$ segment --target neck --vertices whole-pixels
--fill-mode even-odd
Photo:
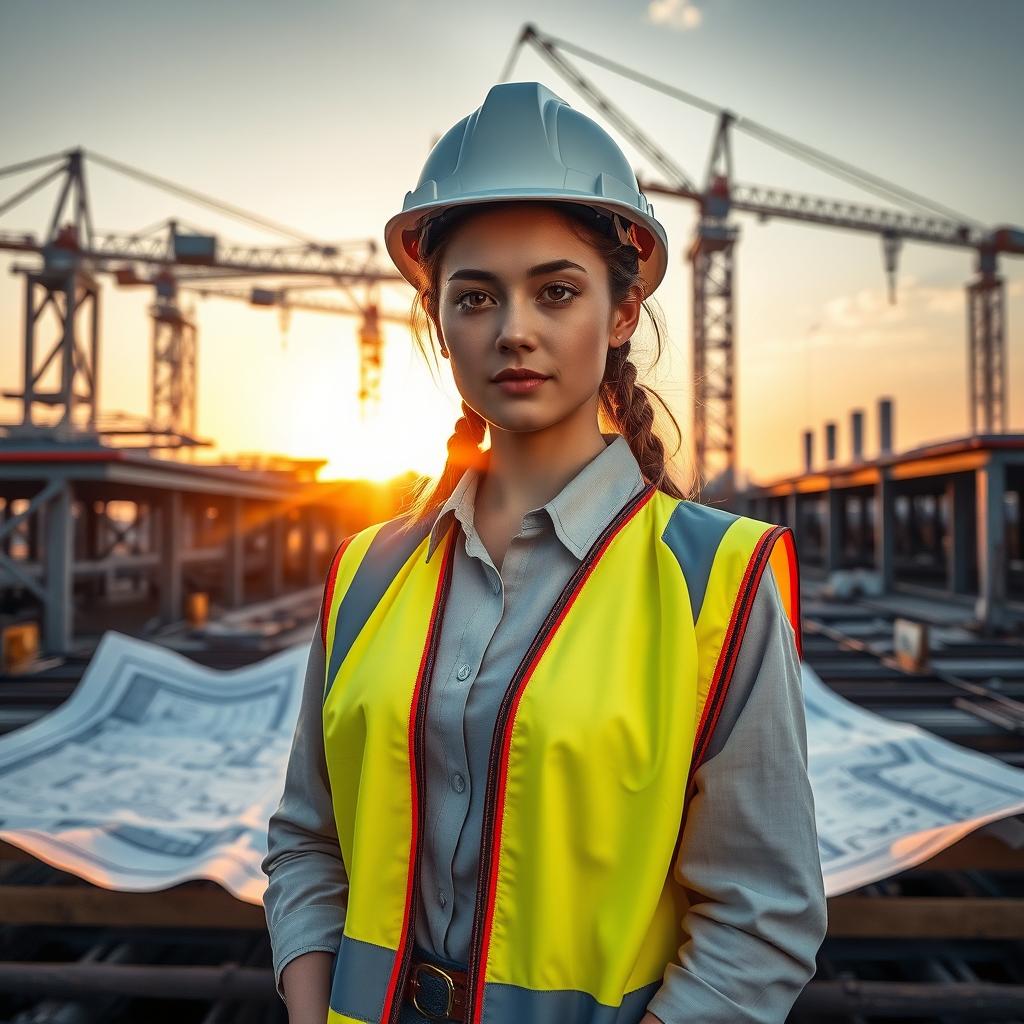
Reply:
[[[595,414],[565,420],[544,430],[515,432],[491,427],[491,445],[487,462],[478,484],[476,506],[487,514],[520,518],[528,510],[542,506],[558,493],[587,464],[603,451],[607,444],[599,429]]]

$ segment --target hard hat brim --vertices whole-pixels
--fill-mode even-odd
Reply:
[[[404,232],[413,230],[425,216],[456,207],[499,201],[517,201],[544,200],[588,206],[610,214],[615,213],[647,229],[654,240],[654,248],[647,260],[640,259],[639,270],[645,289],[645,297],[651,295],[663,280],[667,267],[667,239],[661,224],[652,217],[647,217],[631,204],[594,196],[589,192],[552,191],[548,189],[517,189],[484,192],[462,195],[455,201],[439,201],[420,205],[398,213],[386,222],[384,232],[386,248],[393,262],[404,278],[415,287],[419,287],[421,276],[420,264],[406,249],[403,238]]]

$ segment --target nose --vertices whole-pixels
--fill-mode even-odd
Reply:
[[[505,314],[502,319],[496,341],[499,351],[510,351],[520,349],[528,350],[536,347],[536,333],[533,321],[534,312],[532,308],[531,300],[514,297],[509,297],[505,306]]]

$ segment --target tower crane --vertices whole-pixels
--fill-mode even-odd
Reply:
[[[31,233],[0,232],[0,250],[35,254],[42,258],[42,266],[14,266],[25,278],[25,323],[22,388],[2,393],[21,402],[21,422],[6,426],[6,436],[24,438],[42,434],[59,439],[127,433],[122,424],[105,426],[99,421],[100,307],[99,274],[112,273],[120,285],[154,286],[150,422],[139,433],[168,439],[174,446],[195,445],[197,340],[194,317],[179,304],[178,287],[180,280],[222,281],[234,278],[286,279],[292,288],[323,284],[349,291],[360,288],[369,296],[357,305],[365,312],[360,346],[370,363],[362,371],[360,398],[369,400],[379,379],[380,347],[374,340],[377,287],[388,282],[408,286],[399,274],[379,268],[374,241],[327,244],[269,220],[106,157],[79,148],[0,168],[0,177],[43,168],[42,173],[26,187],[0,203],[0,217],[56,179],[63,180],[44,240]],[[291,237],[295,245],[277,246],[225,245],[217,235],[196,230],[172,218],[144,232],[99,234],[94,228],[86,180],[86,156],[89,160],[266,230]],[[43,317],[51,309],[57,322],[48,345],[42,344]],[[37,422],[36,410],[40,405],[57,410],[56,422]]]
[[[711,480],[706,490],[728,495],[735,490],[736,466],[735,269],[734,252],[739,230],[730,216],[734,210],[753,213],[763,220],[777,218],[839,229],[873,233],[881,239],[891,302],[895,302],[895,278],[900,248],[905,240],[969,249],[975,253],[975,277],[967,286],[968,326],[968,395],[972,433],[1006,430],[1007,390],[1005,318],[1005,285],[997,267],[1000,255],[1024,255],[1024,229],[1005,225],[992,228],[742,116],[567,42],[542,33],[529,23],[522,28],[500,80],[507,81],[519,51],[529,43],[647,157],[664,177],[663,182],[636,176],[645,195],[666,195],[697,203],[699,222],[687,253],[692,269],[692,365],[694,386],[693,425],[696,470],[701,481]],[[715,116],[717,124],[703,185],[696,184],[685,171],[565,57],[568,52]],[[743,183],[734,181],[731,139],[736,129],[911,210],[906,212]]]

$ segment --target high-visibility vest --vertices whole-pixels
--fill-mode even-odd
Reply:
[[[548,614],[509,682],[497,716],[486,784],[479,873],[467,977],[467,1024],[629,1024],[640,1020],[685,937],[686,892],[673,876],[691,781],[716,726],[759,579],[771,563],[802,658],[797,562],[792,530],[667,495],[649,485],[625,504],[591,547]],[[430,523],[403,531],[401,516],[354,533],[337,550],[324,589],[322,628],[327,660],[323,714],[325,752],[340,847],[349,878],[347,913],[334,964],[328,1024],[397,1021],[412,954],[424,825],[424,714],[452,572],[458,525],[450,526],[441,558],[426,559]]]

